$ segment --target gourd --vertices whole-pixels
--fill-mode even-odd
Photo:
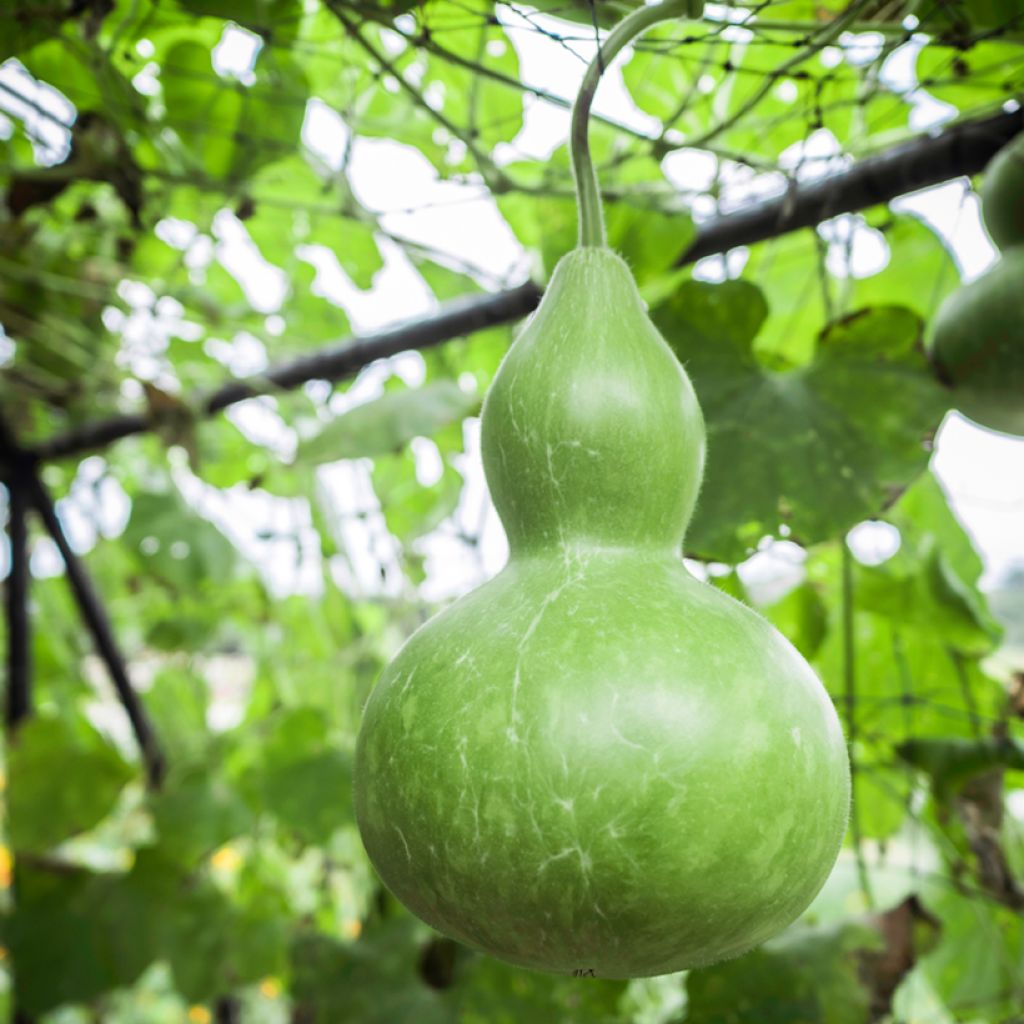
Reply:
[[[956,408],[975,422],[991,429],[1024,436],[1024,136],[1018,136],[994,157],[987,167],[981,194],[982,215],[988,232],[1002,252],[995,264],[983,275],[952,293],[942,304],[932,324],[929,342],[931,357],[941,377],[954,388]]]
[[[481,412],[483,467],[511,549],[501,573],[427,622],[403,646],[368,698],[358,739],[354,773],[356,816],[367,853],[384,883],[401,902],[440,932],[510,963],[544,971],[613,978],[657,975],[736,956],[782,930],[804,910],[830,873],[845,832],[850,796],[848,760],[836,711],[817,677],[793,647],[763,617],[690,574],[681,558],[681,543],[698,494],[706,446],[702,416],[689,378],[649,318],[627,264],[605,245],[599,193],[587,146],[586,117],[601,69],[639,30],[689,7],[673,0],[633,12],[609,35],[599,61],[588,70],[573,116],[572,147],[580,210],[580,245],[559,261],[539,308],[505,356]]]

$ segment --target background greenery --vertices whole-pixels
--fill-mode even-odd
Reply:
[[[959,277],[947,247],[921,220],[880,207],[865,214],[888,246],[889,264],[866,278],[836,272],[820,234],[807,230],[753,247],[739,276],[712,284],[674,266],[694,235],[689,211],[749,174],[776,171],[786,148],[824,127],[856,158],[910,135],[916,92],[880,72],[893,52],[912,53],[919,88],[964,114],[986,113],[1024,92],[1024,24],[1018,0],[788,0],[710,9],[702,23],[659,29],[634,51],[622,74],[634,103],[661,127],[650,135],[601,122],[593,127],[613,244],[629,258],[659,324],[692,374],[709,426],[710,466],[687,551],[720,586],[761,608],[815,665],[843,715],[856,775],[849,841],[833,877],[804,920],[759,952],[693,974],[628,983],[531,975],[457,948],[403,913],[372,875],[353,824],[348,769],[361,706],[385,660],[435,606],[425,596],[424,538],[440,530],[482,574],[477,518],[463,500],[467,423],[512,336],[499,326],[423,354],[424,382],[413,388],[389,369],[383,397],[344,413],[323,385],[258,401],[278,419],[281,438],[261,438],[232,417],[193,418],[194,396],[223,381],[243,348],[279,361],[347,335],[346,311],[317,289],[306,245],[327,246],[356,290],[371,289],[386,245],[399,245],[439,301],[470,294],[495,282],[382,226],[348,186],[349,144],[337,167],[325,163],[301,132],[311,100],[338,112],[354,139],[385,138],[416,148],[442,177],[488,189],[542,279],[573,241],[575,222],[565,150],[546,162],[521,158],[514,145],[527,104],[558,102],[521,86],[509,22],[570,41],[592,35],[588,5],[324,0],[17,0],[0,11],[0,55],[68,101],[26,107],[14,78],[1,77],[0,305],[3,412],[25,444],[123,409],[148,409],[158,429],[81,461],[55,461],[44,472],[104,598],[170,763],[163,786],[147,790],[133,744],[44,538],[33,535],[35,711],[6,746],[2,940],[6,1006],[47,1024],[106,1022],[679,1022],[1020,1021],[1024,997],[1024,690],[1019,587],[991,604],[977,586],[983,565],[929,469],[930,442],[953,400],[932,374],[921,345],[924,323]],[[217,257],[215,218],[227,209],[287,283],[285,298],[271,318]],[[735,570],[768,536],[807,554],[796,582],[748,594]],[[883,520],[899,530],[899,552],[874,566],[850,558],[844,536],[862,520]],[[663,175],[662,158],[685,144],[716,158],[711,187],[681,194]],[[248,74],[216,73],[211,55],[229,27],[252,33],[260,46]],[[277,497],[279,514],[256,545],[231,530],[231,513]],[[343,503],[328,480],[336,459],[352,460],[366,487]],[[443,468],[425,485],[412,441],[428,435]],[[299,588],[281,578],[281,552],[313,572]],[[380,587],[356,584],[366,558],[379,564]],[[749,38],[725,31],[725,20],[744,11]],[[628,5],[600,3],[605,24]],[[530,22],[536,8],[562,20]]]

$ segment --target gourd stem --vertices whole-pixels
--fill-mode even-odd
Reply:
[[[599,187],[589,147],[589,115],[598,84],[605,69],[623,48],[635,38],[657,23],[683,16],[698,17],[703,9],[703,0],[664,0],[658,4],[641,8],[628,15],[611,30],[585,74],[572,111],[570,146],[573,171],[575,180],[579,215],[578,247],[605,247],[606,238]]]

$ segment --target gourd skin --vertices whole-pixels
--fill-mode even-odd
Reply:
[[[1024,243],[1024,138],[1019,136],[995,155],[986,168],[980,194],[985,225],[992,239],[999,248],[1004,250]]]
[[[570,540],[679,549],[696,500],[703,469],[705,445],[703,419],[690,380],[648,316],[626,262],[606,248],[581,248],[565,256],[556,268],[541,306],[507,355],[486,397],[482,420],[482,454],[490,492],[514,550],[530,549]]]
[[[946,297],[931,325],[929,345],[933,361],[943,379],[955,389],[956,408],[980,425],[1003,432],[1024,436],[1024,136],[1018,136],[989,162],[981,189],[981,204],[984,223],[994,242],[1003,250],[997,262],[981,276]]]
[[[688,378],[647,316],[626,264],[606,249],[581,248],[562,259],[541,305],[499,369],[484,407],[482,437],[485,472],[510,541],[510,562],[494,579],[458,601],[415,633],[386,670],[367,703],[356,752],[356,812],[365,847],[383,881],[416,915],[457,940],[518,965],[554,972],[625,978],[666,973],[738,955],[783,929],[807,906],[830,872],[845,832],[850,794],[847,756],[836,713],[823,687],[795,649],[759,615],[689,574],[678,553],[696,496],[703,462],[703,423]]]
[[[1007,250],[985,274],[952,293],[941,306],[933,325],[933,351],[941,372],[955,385],[957,407],[962,413],[983,426],[1013,434],[1024,435],[1024,246],[1016,246]]]

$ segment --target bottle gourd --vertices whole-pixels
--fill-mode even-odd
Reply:
[[[987,167],[981,191],[982,216],[989,235],[1002,251],[998,260],[984,274],[946,297],[933,322],[929,342],[932,359],[941,377],[954,388],[956,408],[975,422],[994,430],[1024,436],[1024,135],[1019,135],[994,157]]]
[[[586,142],[586,122],[600,70],[639,31],[693,5],[673,0],[633,12],[607,37],[600,66],[590,67],[574,111],[572,147],[580,204],[580,245],[558,263],[541,304],[504,359],[483,405],[482,450],[486,476],[511,549],[501,573],[426,623],[404,645],[368,699],[355,755],[356,814],[367,852],[386,886],[415,914],[448,936],[513,964],[551,972],[618,978],[658,975],[739,955],[780,931],[804,910],[831,871],[846,827],[850,793],[848,760],[836,711],[817,677],[793,647],[763,617],[689,574],[680,557],[684,532],[698,495],[706,435],[696,396],[684,370],[649,318],[628,267],[604,242],[600,200]]]

